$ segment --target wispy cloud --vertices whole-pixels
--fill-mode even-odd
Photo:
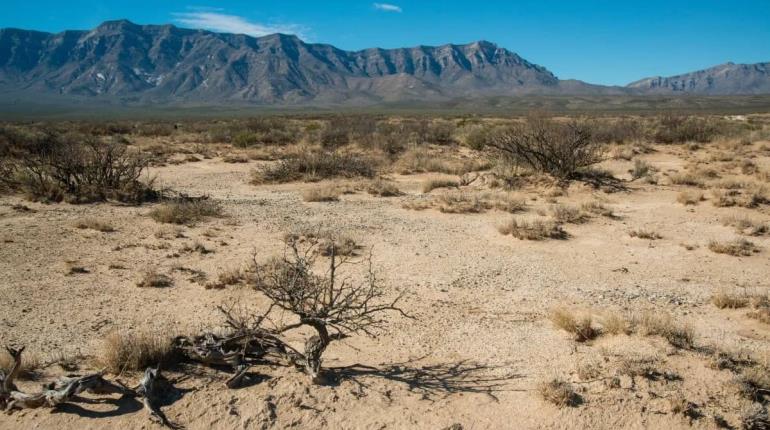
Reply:
[[[301,25],[295,24],[267,24],[250,21],[240,16],[226,14],[213,10],[197,8],[190,12],[185,12],[173,13],[174,21],[184,26],[188,27],[228,33],[244,34],[252,36],[261,36],[276,33],[294,34],[303,39],[306,39],[307,28]]]
[[[393,4],[383,3],[373,3],[374,8],[382,11],[389,12],[395,12],[400,13],[403,11],[401,7],[398,6]]]

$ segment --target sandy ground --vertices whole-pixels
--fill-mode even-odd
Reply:
[[[362,192],[343,196],[338,203],[305,203],[298,192],[312,185],[249,186],[249,173],[258,163],[226,164],[216,159],[155,169],[161,184],[194,195],[207,194],[223,203],[228,216],[183,228],[185,239],[158,239],[154,233],[166,227],[145,216],[152,206],[37,204],[10,197],[0,199],[0,344],[22,344],[41,356],[96,354],[105,335],[116,329],[158,329],[170,334],[189,333],[222,324],[214,306],[234,300],[255,309],[266,303],[244,285],[208,291],[181,268],[201,270],[214,280],[221,271],[245,265],[255,252],[260,261],[283,250],[283,234],[305,224],[344,231],[373,252],[375,268],[385,279],[389,294],[404,293],[403,308],[416,319],[392,317],[388,331],[375,339],[359,336],[331,345],[324,356],[326,368],[368,365],[339,372],[333,384],[316,387],[292,368],[254,367],[251,386],[231,391],[222,386],[227,373],[201,369],[198,375],[177,382],[184,395],[164,409],[170,419],[191,429],[226,428],[443,428],[459,422],[464,428],[716,428],[715,414],[737,427],[741,403],[731,387],[732,372],[710,369],[702,352],[677,350],[658,337],[603,336],[590,343],[577,343],[547,319],[554,306],[617,312],[666,311],[695,329],[697,345],[715,345],[767,357],[770,327],[746,317],[746,310],[719,310],[708,302],[714,292],[742,287],[765,292],[770,286],[770,239],[751,238],[763,251],[747,258],[711,253],[708,242],[738,237],[720,222],[728,214],[743,213],[768,220],[768,209],[716,208],[708,201],[689,207],[676,202],[679,186],[631,184],[629,191],[609,194],[576,184],[559,203],[601,200],[615,211],[616,218],[595,217],[583,225],[566,225],[569,240],[523,241],[499,234],[497,226],[512,216],[495,210],[482,214],[444,214],[434,210],[416,211],[402,208],[403,202],[420,198],[420,182],[430,175],[393,176],[406,195],[385,199]],[[39,409],[0,415],[0,428],[155,428],[136,402],[114,398],[114,402],[81,404],[54,411]],[[577,374],[578,367],[593,363],[608,375],[623,357],[657,358],[659,371],[673,378],[622,380],[619,388],[610,388],[602,378],[584,381]],[[584,401],[580,406],[560,408],[544,401],[535,390],[540,382],[555,375],[574,382]],[[176,283],[170,288],[140,289],[134,284],[149,267],[171,275]],[[669,401],[679,393],[698,406],[704,417],[694,420],[670,411]],[[663,171],[680,168],[683,162],[667,150],[644,156]],[[89,216],[110,222],[118,231],[107,233],[74,228],[75,221]],[[656,231],[664,238],[653,241],[629,237],[628,231],[639,228]],[[184,244],[198,241],[214,253],[204,254],[179,252]],[[548,203],[533,191],[527,195],[529,214]],[[631,162],[613,161],[607,166],[622,175]],[[41,380],[67,372],[56,366],[49,366]],[[85,267],[89,273],[69,275],[67,264]],[[35,210],[21,213],[11,207],[20,202]],[[19,381],[22,387],[32,390],[42,381]]]

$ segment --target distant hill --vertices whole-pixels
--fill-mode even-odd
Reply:
[[[98,100],[114,105],[225,105],[240,104],[274,106],[309,105],[345,105],[350,106],[413,102],[446,102],[457,98],[514,97],[533,95],[632,95],[652,93],[683,92],[698,94],[745,94],[770,93],[767,64],[751,66],[722,66],[696,73],[694,77],[653,78],[636,82],[625,88],[594,85],[575,80],[560,80],[544,67],[531,63],[514,53],[489,42],[481,41],[463,45],[422,46],[410,48],[345,51],[330,45],[306,43],[294,36],[279,34],[257,37],[178,28],[171,25],[138,25],[125,20],[106,22],[91,31],[65,31],[57,34],[17,29],[0,29],[0,102],[92,103]],[[736,71],[720,72],[719,67],[726,67]]]
[[[727,63],[703,70],[688,73],[669,77],[656,77],[646,78],[629,84],[627,87],[648,94],[674,94],[719,95],[753,95],[770,93],[770,62],[767,63],[745,64]]]

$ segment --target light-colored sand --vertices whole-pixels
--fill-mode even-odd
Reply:
[[[362,364],[374,369],[351,371],[331,386],[313,386],[294,369],[262,367],[252,369],[265,379],[241,390],[227,390],[223,385],[226,373],[207,370],[178,384],[188,392],[165,410],[170,419],[192,429],[225,428],[443,428],[459,422],[466,429],[501,428],[683,428],[715,428],[714,413],[736,426],[742,403],[729,384],[733,373],[708,368],[704,353],[676,350],[659,337],[604,336],[589,344],[578,344],[547,320],[553,306],[631,313],[647,310],[666,311],[695,329],[697,345],[714,345],[768,355],[770,328],[746,317],[746,310],[718,310],[708,302],[712,292],[741,286],[766,292],[770,281],[770,239],[751,238],[764,251],[748,258],[711,253],[707,242],[738,237],[721,219],[732,213],[750,213],[755,218],[768,219],[767,209],[715,208],[709,201],[687,207],[675,202],[680,187],[631,184],[630,191],[608,194],[575,184],[559,203],[576,203],[600,199],[617,213],[618,219],[595,217],[585,224],[566,226],[570,239],[526,242],[500,234],[495,227],[512,216],[498,211],[464,215],[402,209],[402,202],[418,198],[422,175],[394,177],[407,196],[383,199],[363,193],[343,195],[338,203],[304,203],[299,194],[308,184],[254,187],[246,182],[256,162],[232,165],[214,159],[156,169],[161,184],[194,195],[206,194],[223,202],[227,216],[184,229],[185,239],[157,239],[155,232],[166,227],[145,216],[152,206],[38,204],[7,197],[0,200],[0,344],[22,344],[36,354],[96,354],[105,335],[116,329],[153,328],[174,334],[195,332],[221,323],[214,306],[235,299],[256,309],[266,303],[245,286],[208,291],[178,267],[201,270],[214,280],[219,272],[246,264],[256,250],[258,260],[282,251],[282,235],[304,224],[349,232],[363,247],[373,247],[375,269],[385,278],[389,294],[405,293],[403,306],[416,320],[393,317],[389,331],[375,340],[360,336],[331,345],[324,357],[326,368]],[[0,428],[154,428],[137,404],[126,402],[85,404],[54,412],[44,409],[0,415]],[[633,390],[624,378],[620,388],[609,388],[603,380],[583,382],[576,369],[594,362],[609,376],[623,357],[657,357],[657,370],[678,375],[676,380],[637,378]],[[539,382],[557,375],[574,382],[585,402],[576,408],[559,408],[543,401],[535,390]],[[139,289],[134,284],[149,267],[173,276],[173,288]],[[705,417],[692,421],[670,411],[669,400],[679,393],[698,406]],[[110,233],[76,229],[75,221],[91,216],[111,223],[118,231]],[[647,157],[664,170],[681,166],[681,161],[664,151]],[[664,238],[652,241],[629,237],[628,231],[639,228],[656,231]],[[548,204],[534,192],[527,195],[529,215]],[[180,253],[181,246],[198,241],[214,253]],[[87,268],[90,273],[67,275],[67,262]],[[622,174],[632,163],[612,161],[608,166]],[[17,212],[10,207],[17,202],[30,206],[35,213]],[[50,366],[42,379],[65,372],[56,366]],[[24,388],[34,389],[41,381],[19,381]],[[689,252],[681,243],[698,245]]]

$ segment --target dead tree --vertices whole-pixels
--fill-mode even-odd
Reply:
[[[298,322],[277,328],[276,333],[282,333],[304,326],[311,326],[318,333],[305,341],[304,353],[290,354],[294,359],[316,383],[320,382],[322,355],[331,341],[361,333],[370,336],[376,336],[377,331],[385,326],[384,314],[391,311],[410,317],[396,305],[402,296],[397,296],[393,301],[386,301],[384,291],[372,268],[371,254],[363,263],[367,263],[367,271],[362,280],[355,281],[351,276],[341,276],[339,271],[342,266],[355,262],[348,257],[337,257],[333,244],[329,258],[328,268],[323,275],[315,274],[314,269],[319,252],[315,243],[301,252],[296,241],[290,241],[282,258],[275,259],[265,264],[255,264],[254,289],[267,297],[274,307],[290,312],[298,318]]]

